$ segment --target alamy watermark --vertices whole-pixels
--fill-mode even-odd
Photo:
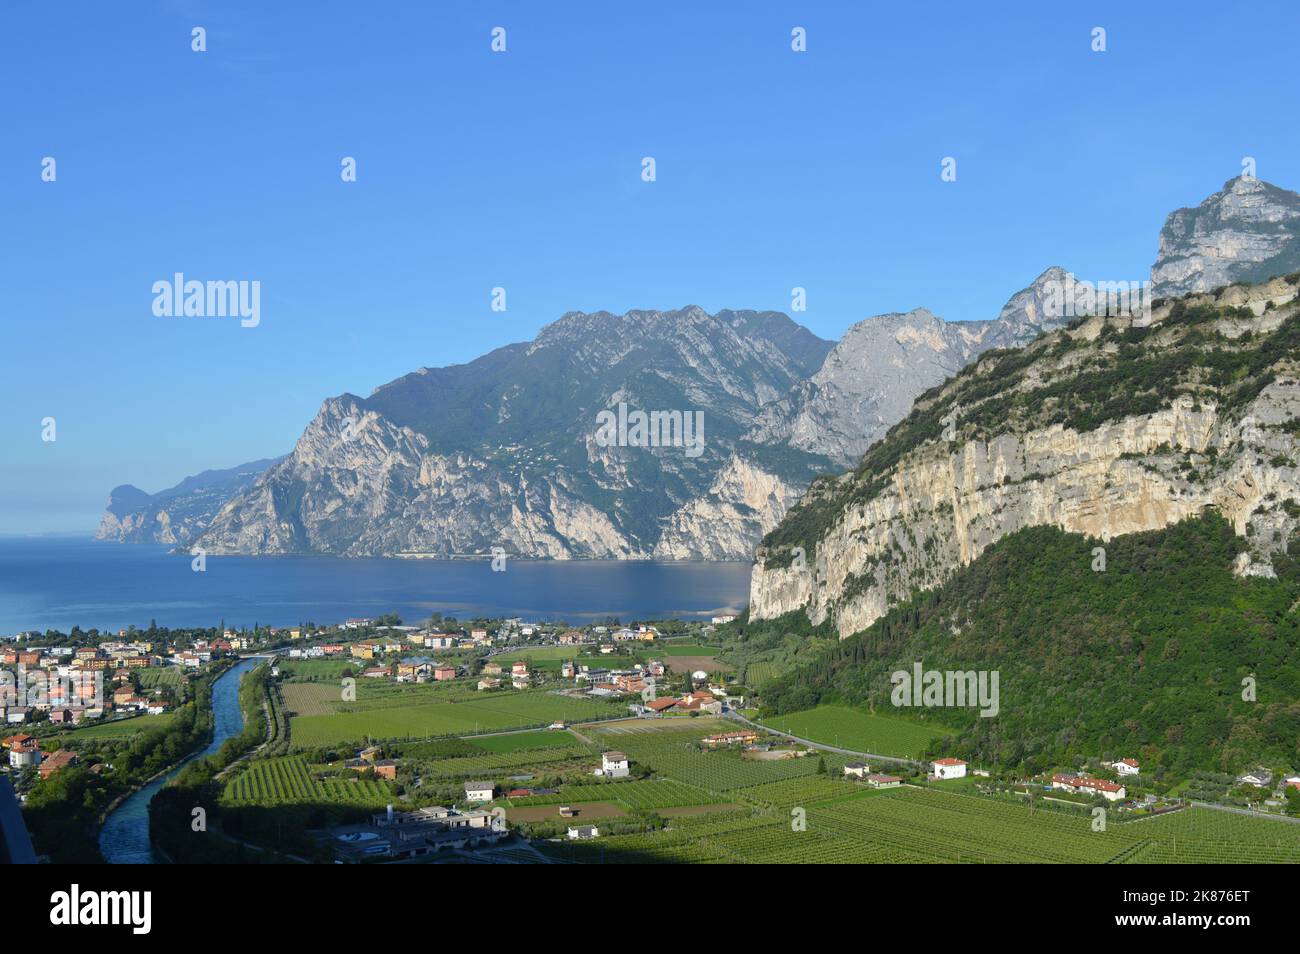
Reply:
[[[682,447],[687,458],[697,458],[702,454],[704,446],[704,428],[703,411],[658,410],[654,411],[628,410],[626,402],[619,402],[616,410],[601,410],[596,416],[595,442],[602,447]]]
[[[1065,281],[1054,279],[1045,282],[1043,288],[1044,310],[1048,318],[1064,318],[1106,316],[1127,316],[1142,319],[1143,323],[1149,323],[1151,316],[1152,295],[1149,281],[1077,281],[1072,273],[1067,273]]]
[[[248,329],[260,325],[260,280],[218,281],[186,280],[183,273],[176,272],[172,280],[160,280],[153,283],[153,314],[158,317],[241,317],[240,325]]]
[[[891,682],[894,687],[890,698],[895,707],[979,707],[981,717],[989,718],[997,716],[1000,707],[999,700],[1000,671],[952,671],[924,670],[921,662],[915,662],[912,672],[899,670],[892,673]]]
[[[102,709],[104,705],[104,680],[102,671],[69,672],[66,676],[48,672],[43,669],[28,670],[25,664],[20,663],[14,671],[0,669],[0,708],[15,707],[51,707],[60,708],[76,706],[92,709]]]

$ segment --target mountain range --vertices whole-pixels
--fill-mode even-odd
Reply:
[[[444,556],[485,553],[498,546],[517,557],[750,560],[756,541],[776,528],[817,475],[850,469],[910,410],[915,399],[989,352],[1020,348],[1070,320],[1049,306],[1052,290],[1075,279],[1054,266],[1013,296],[994,319],[946,322],[923,308],[871,317],[852,326],[838,343],[827,342],[778,312],[683,310],[569,313],[542,329],[535,340],[498,349],[465,365],[421,369],[379,388],[365,399],[348,393],[327,399],[286,457],[200,475],[152,497],[128,485],[114,489],[99,529],[100,538],[200,546],[213,553]],[[1198,207],[1170,214],[1151,275],[1155,294],[1170,297],[1279,271],[1300,254],[1300,196],[1256,180],[1234,179]],[[649,411],[703,412],[703,452],[691,457],[682,447],[609,446],[597,439],[597,413],[622,406]]]

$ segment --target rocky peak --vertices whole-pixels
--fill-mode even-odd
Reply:
[[[1151,274],[1154,295],[1174,298],[1191,292],[1202,292],[1238,282],[1255,283],[1300,269],[1300,195],[1253,177],[1240,176],[1225,183],[1224,187],[1193,208],[1180,208],[1169,215],[1160,234],[1159,252]]]

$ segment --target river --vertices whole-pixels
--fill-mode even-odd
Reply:
[[[181,770],[178,766],[130,796],[110,814],[102,828],[99,841],[100,850],[105,859],[111,864],[152,864],[161,861],[155,854],[150,840],[148,806],[154,795]],[[239,686],[242,675],[257,666],[263,660],[250,657],[241,661],[217,679],[213,687],[212,698],[214,721],[212,742],[201,752],[185,761],[215,753],[225,740],[243,731],[244,719],[239,703]]]

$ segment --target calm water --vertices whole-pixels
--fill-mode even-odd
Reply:
[[[152,618],[162,625],[292,625],[309,621],[324,623],[394,611],[411,623],[437,612],[461,618],[482,615],[579,622],[613,616],[625,621],[647,618],[697,618],[738,611],[748,602],[748,563],[670,563],[599,561],[508,561],[506,572],[492,572],[489,562],[311,557],[208,557],[206,573],[192,572],[190,556],[169,554],[166,546],[128,545],[73,538],[0,538],[0,635],[51,628],[67,631],[74,625],[115,631],[131,624],[144,628]]]
[[[152,849],[149,834],[148,804],[157,792],[180,770],[179,765],[175,770],[149,784],[124,801],[106,820],[101,830],[99,843],[101,852],[110,864],[152,864],[158,861]],[[212,742],[197,757],[207,756],[217,751],[226,739],[242,731],[244,720],[237,696],[241,675],[260,663],[258,659],[245,659],[221,676],[213,686],[214,732]]]

